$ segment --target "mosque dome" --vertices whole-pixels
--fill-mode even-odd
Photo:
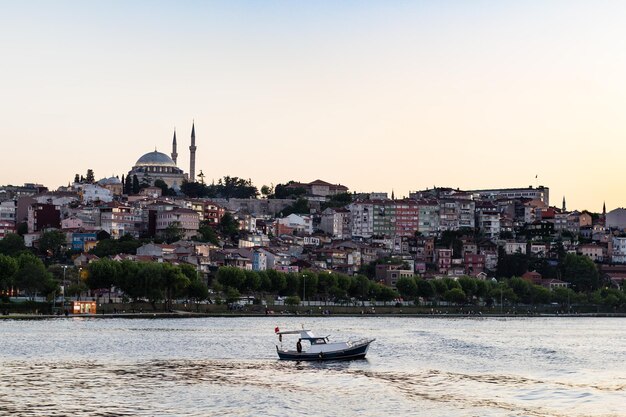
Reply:
[[[145,154],[138,159],[135,165],[136,167],[147,166],[159,166],[176,167],[176,165],[172,159],[167,155],[163,153],[159,152],[155,150],[155,151]]]
[[[114,185],[121,184],[121,180],[119,178],[115,177],[111,177],[107,178],[104,178],[98,181],[98,184],[103,185],[101,186],[108,185]]]

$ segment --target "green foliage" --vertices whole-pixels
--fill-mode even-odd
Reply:
[[[168,243],[172,243],[181,240],[184,236],[184,231],[181,226],[179,222],[173,222],[168,225],[164,231],[164,236],[163,234],[164,240]]]
[[[284,291],[287,285],[285,274],[279,272],[271,269],[266,271],[266,273],[271,283],[271,291],[275,293],[280,294]]]
[[[233,303],[238,301],[241,296],[240,292],[236,289],[232,287],[227,287],[225,292],[226,302],[229,303]]]
[[[59,259],[66,244],[66,234],[59,230],[51,230],[43,233],[39,241],[39,248],[40,252],[44,255],[50,256],[56,259]]]
[[[250,270],[244,271],[245,275],[245,280],[243,286],[246,292],[254,292],[260,289],[261,283],[261,278],[258,272]]]
[[[417,290],[416,295],[423,298],[428,299],[434,297],[436,293],[433,281],[428,281],[420,278],[416,280]]]
[[[297,274],[293,273],[290,273],[286,274],[286,286],[283,292],[284,295],[291,296],[298,294],[298,289],[300,286],[300,278]]]
[[[215,230],[210,225],[204,224],[199,227],[198,234],[196,237],[197,240],[203,242],[208,242],[213,244],[217,246],[220,244],[218,236]]]
[[[227,199],[234,198],[256,198],[258,195],[258,190],[252,183],[250,179],[246,180],[236,177],[224,176],[222,179],[218,180],[218,184],[209,186],[209,194],[213,194],[213,197],[218,197]]]
[[[2,239],[0,239],[0,253],[5,255],[14,257],[27,250],[25,246],[23,238],[17,234],[9,233]]]
[[[209,293],[208,288],[206,284],[198,280],[191,280],[187,288],[187,297],[198,302],[209,299]]]
[[[417,284],[415,279],[411,277],[403,277],[397,280],[396,286],[400,295],[405,299],[412,299],[416,297],[418,293],[418,289]]]
[[[459,287],[454,288],[450,289],[444,294],[444,299],[449,302],[451,302],[457,304],[464,304],[466,301],[466,295],[463,290]]]
[[[261,190],[260,190],[262,195],[267,198],[273,194],[273,186],[262,185]]]
[[[162,179],[158,179],[154,181],[154,186],[160,188],[163,196],[174,196],[176,195],[176,191],[168,186]]]
[[[233,240],[238,236],[240,230],[240,226],[237,220],[229,212],[225,212],[220,220],[219,227],[220,232],[225,236]]]
[[[0,291],[8,289],[12,286],[15,273],[18,271],[18,263],[16,259],[12,257],[0,254]]]
[[[143,242],[134,238],[131,235],[127,234],[118,240],[112,239],[108,239],[100,240],[95,248],[91,249],[91,253],[101,258],[109,256],[114,256],[121,253],[128,254],[136,254],[137,248],[141,246]]]
[[[226,176],[219,180],[217,184],[206,185],[198,182],[184,182],[181,186],[181,192],[191,198],[201,198],[205,197],[214,198],[223,198],[227,199],[234,198],[256,198],[259,193],[257,189],[252,183],[250,179],[247,180],[236,177]]]
[[[140,190],[140,184],[138,178],[136,174],[134,174],[132,178],[132,188],[131,190],[134,195],[138,194]]]
[[[352,202],[352,194],[348,193],[340,193],[331,196],[329,200],[321,204],[321,210],[325,210],[327,208],[339,208],[344,207]]]
[[[274,189],[274,193],[273,198],[280,199],[298,198],[306,194],[306,188],[300,187],[288,188],[287,185],[293,184],[295,181],[290,181],[286,184],[277,184]]]
[[[372,283],[374,284],[370,287],[374,297],[377,301],[381,301],[385,303],[389,302],[395,299],[399,298],[399,294],[394,290],[390,287],[377,283]]]
[[[307,200],[303,198],[299,198],[290,206],[286,207],[281,211],[280,215],[283,217],[289,216],[291,214],[299,214],[303,215],[306,214],[310,214],[310,209],[309,204]]]
[[[246,276],[243,270],[239,268],[233,267],[220,267],[217,273],[217,278],[219,283],[226,287],[237,289],[238,291],[243,290],[246,280]]]
[[[509,278],[515,276],[520,276],[528,271],[529,263],[529,258],[527,255],[520,253],[516,253],[511,255],[507,255],[502,248],[499,248],[499,254],[496,274],[498,278]]]
[[[95,182],[95,178],[94,173],[92,169],[88,169],[86,175],[85,183],[92,184]]]
[[[86,284],[90,289],[109,289],[117,283],[121,268],[119,263],[106,258],[92,262],[88,266],[89,273],[87,277]]]
[[[582,292],[591,292],[599,287],[599,274],[596,266],[591,259],[582,255],[570,254],[566,254],[561,266],[563,280],[571,283],[573,289]]]
[[[292,296],[286,297],[285,302],[284,300],[285,305],[292,306],[296,306],[301,304],[301,300],[299,296],[296,295]]]
[[[46,269],[44,264],[40,259],[29,253],[22,253],[17,259],[18,269],[14,275],[14,282],[17,287],[21,289],[31,298],[40,293],[47,295],[48,291],[54,290],[55,286],[52,276]]]

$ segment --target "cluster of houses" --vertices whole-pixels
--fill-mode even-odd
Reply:
[[[182,197],[163,197],[159,187],[144,188],[139,195],[124,196],[121,181],[113,176],[91,184],[76,183],[53,192],[38,184],[0,187],[0,238],[21,228],[27,246],[36,246],[42,233],[53,228],[66,233],[68,247],[81,254],[74,261],[81,266],[95,258],[87,252],[95,246],[103,234],[115,240],[124,236],[162,238],[173,226],[182,233],[182,240],[171,244],[148,244],[139,248],[136,255],[118,255],[117,259],[150,260],[191,263],[203,274],[218,266],[232,266],[252,270],[273,269],[288,272],[309,268],[353,274],[372,262],[387,257],[399,259],[401,263],[378,265],[376,277],[392,286],[403,276],[418,274],[427,277],[455,277],[467,275],[485,279],[492,277],[497,265],[499,248],[508,254],[520,253],[550,260],[556,259],[556,249],[587,256],[600,265],[602,273],[617,285],[622,285],[626,273],[626,209],[620,208],[599,214],[566,210],[565,198],[560,208],[549,205],[549,189],[543,186],[511,189],[467,190],[436,188],[413,192],[408,197],[397,199],[384,193],[350,194],[351,202],[342,207],[327,207],[332,196],[349,192],[347,187],[320,181],[290,184],[306,191],[301,197],[308,200],[311,213],[282,215],[283,211],[295,203],[296,199],[194,199]],[[217,227],[227,211],[240,223],[239,242],[216,245],[196,241],[200,225]],[[552,287],[567,285],[556,280],[545,281],[532,270],[524,278]],[[442,246],[440,238],[447,232],[457,232],[455,236],[462,244]]]

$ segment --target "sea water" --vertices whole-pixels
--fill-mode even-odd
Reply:
[[[0,320],[0,416],[454,416],[626,416],[626,319],[573,317],[531,318],[432,318],[369,316],[345,317],[272,316],[243,318],[151,319],[64,318],[45,320]],[[365,361],[301,363],[277,360],[275,345],[280,343],[273,330],[278,326],[282,330],[312,329],[318,336],[330,335],[330,340],[375,337]],[[284,338],[282,343],[295,345],[296,339]]]

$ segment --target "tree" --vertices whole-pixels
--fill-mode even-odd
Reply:
[[[278,199],[297,198],[307,193],[305,187],[287,187],[287,186],[295,183],[294,181],[290,181],[286,184],[276,184],[274,191],[274,198]]]
[[[160,188],[163,196],[175,196],[176,194],[175,190],[171,188],[162,179],[158,179],[154,181],[154,186]]]
[[[14,276],[18,269],[18,263],[16,259],[12,257],[0,254],[0,291],[9,289],[12,285]]]
[[[88,169],[87,171],[86,178],[86,183],[91,184],[93,184],[95,181],[94,173],[92,169]]]
[[[220,267],[217,273],[217,278],[219,283],[226,287],[230,287],[238,290],[239,291],[243,289],[246,281],[246,276],[243,270],[235,267]]]
[[[520,253],[516,253],[511,255],[507,255],[502,248],[499,248],[499,252],[496,276],[502,278],[509,278],[515,276],[520,276],[528,271],[529,262],[529,258],[527,255]]]
[[[260,190],[262,195],[266,198],[268,198],[273,192],[273,186],[262,185],[261,190]]]
[[[129,195],[131,195],[133,192],[133,179],[129,176],[128,175],[125,179],[124,183],[123,181],[124,187],[124,194]]]
[[[571,283],[573,289],[582,292],[590,292],[598,288],[599,284],[599,274],[596,266],[591,259],[582,255],[570,254],[566,254],[561,266],[563,280]]]
[[[120,288],[125,294],[133,300],[136,300],[144,296],[143,286],[139,279],[138,274],[140,267],[140,263],[124,260],[120,264],[120,269],[116,286]]]
[[[172,305],[172,299],[177,296],[182,295],[184,290],[188,287],[191,281],[183,274],[178,266],[175,266],[168,263],[163,263],[163,281],[165,289],[166,309],[171,311]]]
[[[422,297],[426,299],[431,299],[435,294],[435,289],[431,281],[422,279],[416,279],[417,291],[417,296]]]
[[[44,294],[46,289],[55,288],[51,285],[52,278],[51,274],[46,269],[44,264],[40,259],[29,253],[23,253],[17,258],[18,265],[18,269],[15,274],[15,285],[22,290],[32,299],[33,299],[35,295],[41,292]]]
[[[352,194],[348,193],[340,193],[330,196],[328,201],[322,203],[321,208],[322,211],[328,208],[335,208],[344,207],[352,202]]]
[[[209,298],[209,293],[207,285],[199,280],[191,280],[189,284],[186,289],[188,297],[196,302],[200,302]]]
[[[399,296],[397,292],[390,287],[381,284],[375,283],[373,286],[375,293],[375,299],[384,302],[385,304],[388,302],[398,298]]]
[[[208,190],[207,186],[201,183],[184,181],[181,187],[181,192],[185,195],[190,198],[202,198],[208,196]]]
[[[172,243],[182,239],[184,236],[184,231],[181,226],[179,222],[173,222],[168,225],[164,231],[164,238],[167,243]]]
[[[400,295],[406,299],[412,299],[417,296],[418,290],[416,282],[414,278],[410,277],[402,277],[397,280],[396,286]]]
[[[353,278],[351,287],[350,292],[351,295],[360,299],[364,301],[366,299],[369,292],[371,283],[372,283],[370,279],[363,275],[358,275]]]
[[[285,302],[284,300],[285,305],[290,306],[296,306],[300,305],[302,301],[301,300],[299,296],[295,295],[293,296],[286,297]]]
[[[290,206],[286,207],[281,211],[281,216],[285,217],[291,214],[309,214],[310,210],[309,205],[307,200],[303,198],[300,198]]]
[[[89,288],[93,290],[98,289],[109,289],[109,297],[112,287],[117,283],[120,270],[120,264],[107,258],[103,259],[100,259],[89,264],[88,267],[89,273],[87,277],[86,283]]]
[[[447,301],[457,304],[464,304],[466,301],[466,295],[462,289],[460,288],[453,288],[449,290],[444,294],[444,299]]]
[[[217,234],[213,228],[205,223],[199,227],[198,231],[199,235],[196,237],[199,241],[211,243],[219,247],[219,239]]]
[[[270,269],[265,272],[271,283],[271,291],[279,294],[285,290],[287,284],[286,282],[286,278],[285,274],[272,269]]]
[[[43,233],[39,241],[39,249],[42,254],[50,256],[56,259],[59,259],[62,252],[62,250],[66,243],[66,235],[62,231],[58,230],[51,230]]]
[[[139,281],[142,292],[141,296],[147,298],[152,305],[153,309],[156,309],[156,302],[163,300],[165,297],[165,288],[163,264],[155,262],[147,262],[139,264],[139,268],[137,273],[137,277]]]
[[[132,178],[132,190],[131,190],[134,195],[138,194],[140,190],[140,184],[138,178],[136,174],[134,174]]]
[[[258,190],[252,183],[250,179],[247,180],[236,177],[224,176],[223,178],[218,180],[218,184],[213,184],[208,187],[207,194],[211,197],[218,197],[227,199],[234,198],[256,198],[258,194]]]
[[[80,181],[80,179],[79,174],[75,174],[74,181],[74,183],[79,183]]]
[[[244,287],[246,292],[255,292],[260,288],[261,284],[261,279],[257,271],[247,270],[244,271],[245,277]]]
[[[232,215],[227,211],[222,217],[219,224],[219,228],[220,232],[231,239],[233,239],[238,235],[239,231],[239,224]]]
[[[26,247],[23,239],[19,234],[8,233],[4,238],[0,240],[0,254],[16,257],[21,253],[26,251]]]
[[[466,296],[469,299],[477,295],[478,285],[476,279],[467,276],[463,276],[458,279],[458,282]]]

